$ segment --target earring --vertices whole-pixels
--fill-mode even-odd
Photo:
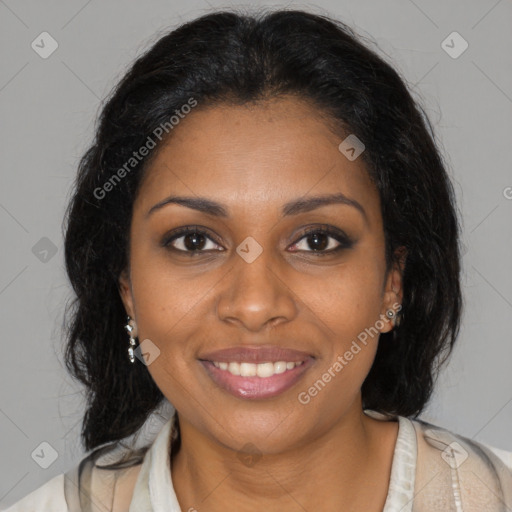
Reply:
[[[393,327],[399,327],[399,326],[401,322],[401,316],[400,310],[398,314],[392,309],[388,309],[386,312],[387,317],[395,320],[392,320]]]
[[[129,359],[131,363],[134,363],[135,359],[134,354],[134,349],[136,345],[135,339],[132,335],[132,331],[134,330],[134,326],[132,324],[132,320],[130,316],[127,316],[127,323],[125,326],[126,331],[128,332],[130,345],[128,349],[128,353]]]

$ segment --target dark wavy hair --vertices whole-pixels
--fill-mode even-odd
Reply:
[[[66,305],[65,324],[67,339],[64,363],[72,375],[87,387],[87,405],[80,438],[87,451],[136,433],[164,398],[144,364],[130,364],[127,357],[126,313],[119,294],[119,274],[129,266],[129,231],[134,201],[146,168],[160,146],[143,159],[101,199],[97,191],[147,142],[148,136],[193,97],[199,108],[225,104],[239,105],[291,94],[310,103],[344,134],[354,133],[367,147],[361,156],[371,179],[380,194],[388,271],[397,257],[395,250],[403,245],[408,252],[403,277],[401,324],[391,332],[382,334],[374,363],[362,387],[363,408],[417,418],[429,401],[441,365],[448,359],[459,331],[461,311],[459,225],[454,193],[430,121],[395,69],[348,26],[328,16],[296,10],[261,10],[250,13],[237,10],[211,12],[162,35],[144,54],[137,58],[106,100],[96,123],[94,140],[81,159],[65,221],[65,260],[67,273],[76,296]]]

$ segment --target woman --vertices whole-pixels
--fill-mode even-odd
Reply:
[[[82,434],[85,450],[94,450],[75,469],[58,476],[10,508],[11,512],[25,510],[201,511],[250,510],[390,511],[505,510],[512,505],[510,455],[417,419],[430,399],[437,372],[452,350],[458,334],[461,311],[459,227],[453,190],[427,119],[396,72],[341,22],[300,11],[276,11],[251,15],[228,12],[210,13],[165,35],[133,65],[104,106],[94,143],[81,160],[75,192],[68,210],[65,242],[67,271],[77,297],[70,314],[66,357],[69,370],[87,387],[89,399]],[[155,439],[140,443],[139,433],[170,405]]]

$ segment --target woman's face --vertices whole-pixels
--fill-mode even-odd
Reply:
[[[343,139],[332,133],[310,105],[290,96],[255,106],[219,106],[200,110],[201,105],[180,122],[149,167],[134,206],[130,237],[130,272],[120,278],[121,294],[128,314],[136,320],[139,343],[149,356],[147,369],[160,389],[177,410],[182,428],[192,429],[236,450],[250,441],[262,452],[277,453],[312,440],[329,430],[344,418],[361,414],[360,390],[374,360],[379,334],[393,328],[385,313],[400,301],[400,272],[396,269],[386,275],[384,234],[378,192],[370,181],[361,157],[351,161],[337,148]],[[174,202],[162,203],[169,197],[187,197],[188,206]],[[347,200],[329,203],[314,199],[336,195]],[[193,233],[175,233],[188,226]],[[228,354],[212,354],[225,349],[234,349]]]

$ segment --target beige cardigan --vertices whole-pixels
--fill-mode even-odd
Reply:
[[[388,495],[383,512],[508,512],[512,510],[512,453],[496,450],[500,457],[489,447],[420,420],[412,420],[401,416],[388,417],[366,409],[366,414],[381,420],[394,419],[399,421],[399,431],[394,453]],[[116,459],[122,449],[98,457],[97,449],[64,475],[59,475],[11,507],[5,512],[194,512],[193,506],[181,511],[173,488],[169,469],[170,439],[175,433],[173,415],[164,425],[144,455],[142,462],[132,467],[115,470],[100,469],[96,466]]]

